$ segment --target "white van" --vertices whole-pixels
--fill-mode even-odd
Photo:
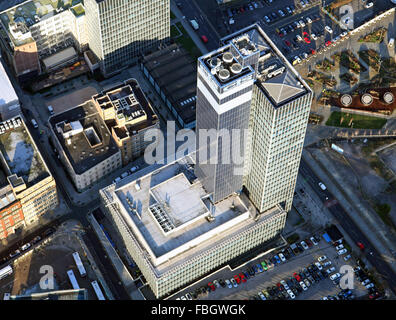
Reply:
[[[48,110],[51,116],[52,114],[53,116],[54,112],[53,107],[50,105],[48,106],[47,107]]]
[[[198,30],[199,28],[199,26],[196,20],[190,20],[190,22],[192,26],[195,30]]]
[[[34,128],[37,129],[38,127],[38,125],[35,119],[32,119],[31,122]]]
[[[390,38],[392,39],[389,39],[388,45],[389,47],[393,47],[394,43],[394,38]]]

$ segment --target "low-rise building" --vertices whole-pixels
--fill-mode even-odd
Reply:
[[[196,63],[185,49],[175,44],[173,44],[149,55],[145,55],[140,63],[140,68],[153,86],[182,128],[195,128],[197,75],[197,70]]]
[[[141,155],[149,142],[144,141],[144,135],[147,130],[159,128],[159,119],[145,97],[136,80],[130,79],[122,83],[115,85],[92,97],[92,99],[81,105],[52,117],[49,120],[54,143],[67,170],[78,191],[82,191],[117,169],[127,164]]]
[[[0,123],[0,163],[1,167],[0,174],[0,238],[5,238],[10,234],[14,232],[16,228],[25,226],[37,221],[40,216],[53,209],[58,206],[58,200],[55,181],[51,174],[33,140],[21,116],[17,116],[6,121]]]
[[[106,176],[113,171],[122,166],[121,153],[104,121],[98,112],[93,102],[88,100],[88,102],[50,118],[50,125],[54,144],[59,153],[61,159],[78,191],[83,191],[91,185]]]
[[[257,247],[279,235],[286,221],[286,212],[278,205],[269,210],[259,214],[244,194],[239,195],[235,194],[215,204],[211,203],[210,196],[194,173],[193,154],[185,157],[139,177],[133,181],[126,179],[100,190],[102,204],[106,215],[114,225],[125,245],[128,252],[138,266],[157,298],[163,297],[181,288],[199,278],[225,265],[233,259]]]

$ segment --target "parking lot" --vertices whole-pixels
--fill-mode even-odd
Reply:
[[[347,249],[342,246],[337,248],[341,244],[330,244],[317,234],[313,240],[305,239],[303,245],[300,241],[282,250],[251,261],[242,267],[232,271],[223,269],[175,295],[170,299],[179,299],[226,300],[230,299],[241,300],[252,299],[259,300],[282,300],[286,299],[297,300],[327,300],[354,299],[368,295],[368,290],[360,282],[366,280],[365,286],[371,282],[364,274],[360,275],[360,281],[355,276],[354,287],[349,293],[341,293],[339,282],[341,278],[340,267],[347,264],[356,268],[356,264]],[[376,291],[375,287],[370,289],[374,295]]]

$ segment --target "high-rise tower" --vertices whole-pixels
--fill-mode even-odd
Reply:
[[[90,48],[100,60],[100,67],[103,74],[108,76],[127,66],[137,60],[138,56],[146,51],[157,48],[162,41],[166,41],[170,36],[170,0],[85,0],[86,16],[88,42]]]

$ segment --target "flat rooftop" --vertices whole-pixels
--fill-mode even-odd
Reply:
[[[178,114],[182,119],[184,123],[189,123],[195,121],[196,90],[197,74],[196,62],[191,57],[189,53],[183,48],[176,44],[173,44],[165,48],[143,57],[143,63],[145,67],[176,110]]]
[[[149,253],[149,257],[153,266],[159,274],[166,272],[175,266],[202,253],[227,238],[252,226],[256,223],[244,200],[237,195],[231,196],[213,206],[210,202],[208,196],[201,183],[194,174],[194,164],[192,159],[189,155],[172,163],[165,165],[134,180],[127,179],[123,182],[103,189],[108,198],[117,203],[121,214],[143,250]],[[280,208],[276,208],[261,216],[267,216],[278,212]]]
[[[7,74],[1,61],[0,62],[0,89],[1,87],[0,94],[0,106],[14,102],[18,102],[18,97],[9,79]]]
[[[271,40],[265,32],[256,24],[240,30],[222,39],[223,43],[227,44],[231,44],[235,46],[239,52],[241,56],[246,57],[250,56],[256,52],[259,52],[258,64],[256,70],[256,83],[269,99],[275,108],[283,105],[294,99],[306,94],[311,91],[309,87]]]
[[[50,122],[51,126],[63,148],[75,172],[80,174],[88,170],[104,160],[118,152],[119,150],[110,132],[105,123],[97,111],[95,106],[91,100],[81,105],[51,117]]]
[[[7,0],[8,6],[0,6],[1,11],[0,15],[0,19],[7,31],[10,24],[18,23],[29,28],[33,25],[68,9],[73,7],[72,11],[77,17],[85,13],[84,8],[82,5],[83,0],[30,0],[23,2],[14,0],[10,2]]]
[[[28,187],[49,176],[49,173],[39,153],[27,132],[27,129],[19,116],[10,120],[6,121],[0,123],[0,151],[5,160],[6,163],[11,174],[16,174],[18,177],[23,178],[24,182]]]

